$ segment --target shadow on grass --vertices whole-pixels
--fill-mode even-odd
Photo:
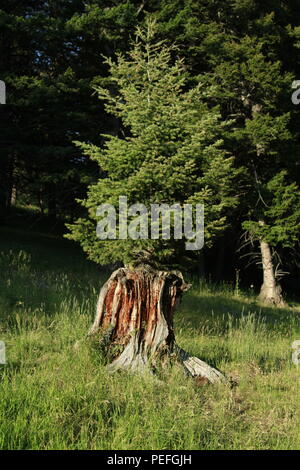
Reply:
[[[228,330],[228,328],[239,329],[243,321],[251,316],[253,323],[258,325],[263,324],[270,330],[275,330],[282,334],[287,334],[292,331],[296,331],[300,332],[300,312],[291,308],[280,308],[264,306],[253,300],[241,297],[235,297],[220,293],[211,294],[206,292],[196,291],[191,290],[184,297],[179,310],[177,323],[181,326],[187,326],[194,329],[201,329],[203,333],[220,334],[225,334]]]
[[[246,361],[250,368],[252,360],[254,369],[253,373],[266,374],[283,370],[290,362],[291,349],[283,350],[274,345],[286,338],[295,338],[300,335],[300,312],[291,308],[277,308],[260,305],[252,299],[240,296],[235,298],[231,292],[210,292],[206,287],[204,291],[193,289],[184,296],[182,303],[175,317],[175,333],[179,340],[179,345],[188,349],[189,353],[199,357],[210,365],[218,369],[221,364],[239,361]]]
[[[95,299],[102,285],[108,277],[110,272],[107,267],[99,267],[94,263],[87,261],[79,246],[69,241],[53,236],[38,233],[12,229],[5,227],[0,229],[0,321],[6,320],[11,327],[12,317],[16,318],[20,316],[23,320],[28,316],[52,316],[61,310],[63,304],[67,304],[72,307],[76,301],[80,308],[84,308],[86,302]]]

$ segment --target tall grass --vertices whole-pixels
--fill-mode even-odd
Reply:
[[[224,385],[199,387],[191,379],[187,380],[180,368],[174,367],[166,370],[161,378],[120,373],[113,375],[108,374],[97,351],[84,338],[93,318],[98,291],[108,274],[87,261],[71,246],[58,241],[38,238],[31,243],[29,237],[24,244],[17,234],[2,238],[0,245],[0,339],[6,342],[7,365],[0,365],[0,449],[300,449],[299,387],[300,383],[300,370],[291,361],[291,342],[300,338],[299,313],[296,309],[272,309],[256,304],[253,298],[234,294],[233,288],[196,283],[186,295],[176,316],[175,329],[177,341],[183,348],[207,361],[232,377],[239,384],[234,389]]]

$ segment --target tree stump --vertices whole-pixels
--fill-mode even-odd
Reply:
[[[176,345],[173,327],[173,318],[174,310],[182,295],[191,286],[186,284],[181,273],[177,271],[158,271],[144,266],[136,269],[122,268],[115,271],[101,289],[98,301],[95,319],[89,334],[96,338],[111,358],[108,368],[112,373],[118,370],[127,370],[143,372],[148,371],[154,372],[160,365],[172,358],[180,362],[188,374],[199,379],[201,383],[226,381],[225,377],[218,371],[196,357],[192,357]]]

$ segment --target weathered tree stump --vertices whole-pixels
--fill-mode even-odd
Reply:
[[[100,292],[95,319],[89,334],[96,337],[111,359],[108,369],[112,372],[119,370],[143,371],[154,371],[162,364],[172,358],[176,360],[182,364],[187,374],[200,379],[202,383],[208,382],[213,383],[227,380],[221,373],[196,357],[192,357],[176,345],[173,327],[173,316],[175,307],[182,295],[190,286],[186,284],[181,273],[177,271],[158,271],[144,266],[136,269],[121,268],[114,272],[109,279],[103,286]]]

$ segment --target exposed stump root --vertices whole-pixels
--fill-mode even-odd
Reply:
[[[140,372],[153,371],[169,360],[174,359],[182,364],[187,374],[205,383],[228,382],[223,374],[196,357],[191,356],[176,345],[173,327],[173,318],[174,310],[184,291],[188,290],[190,285],[186,284],[181,273],[177,271],[159,271],[146,267],[134,269],[122,268],[115,271],[101,289],[98,301],[95,319],[89,334],[95,337],[110,359],[108,367],[109,371],[127,370]]]

